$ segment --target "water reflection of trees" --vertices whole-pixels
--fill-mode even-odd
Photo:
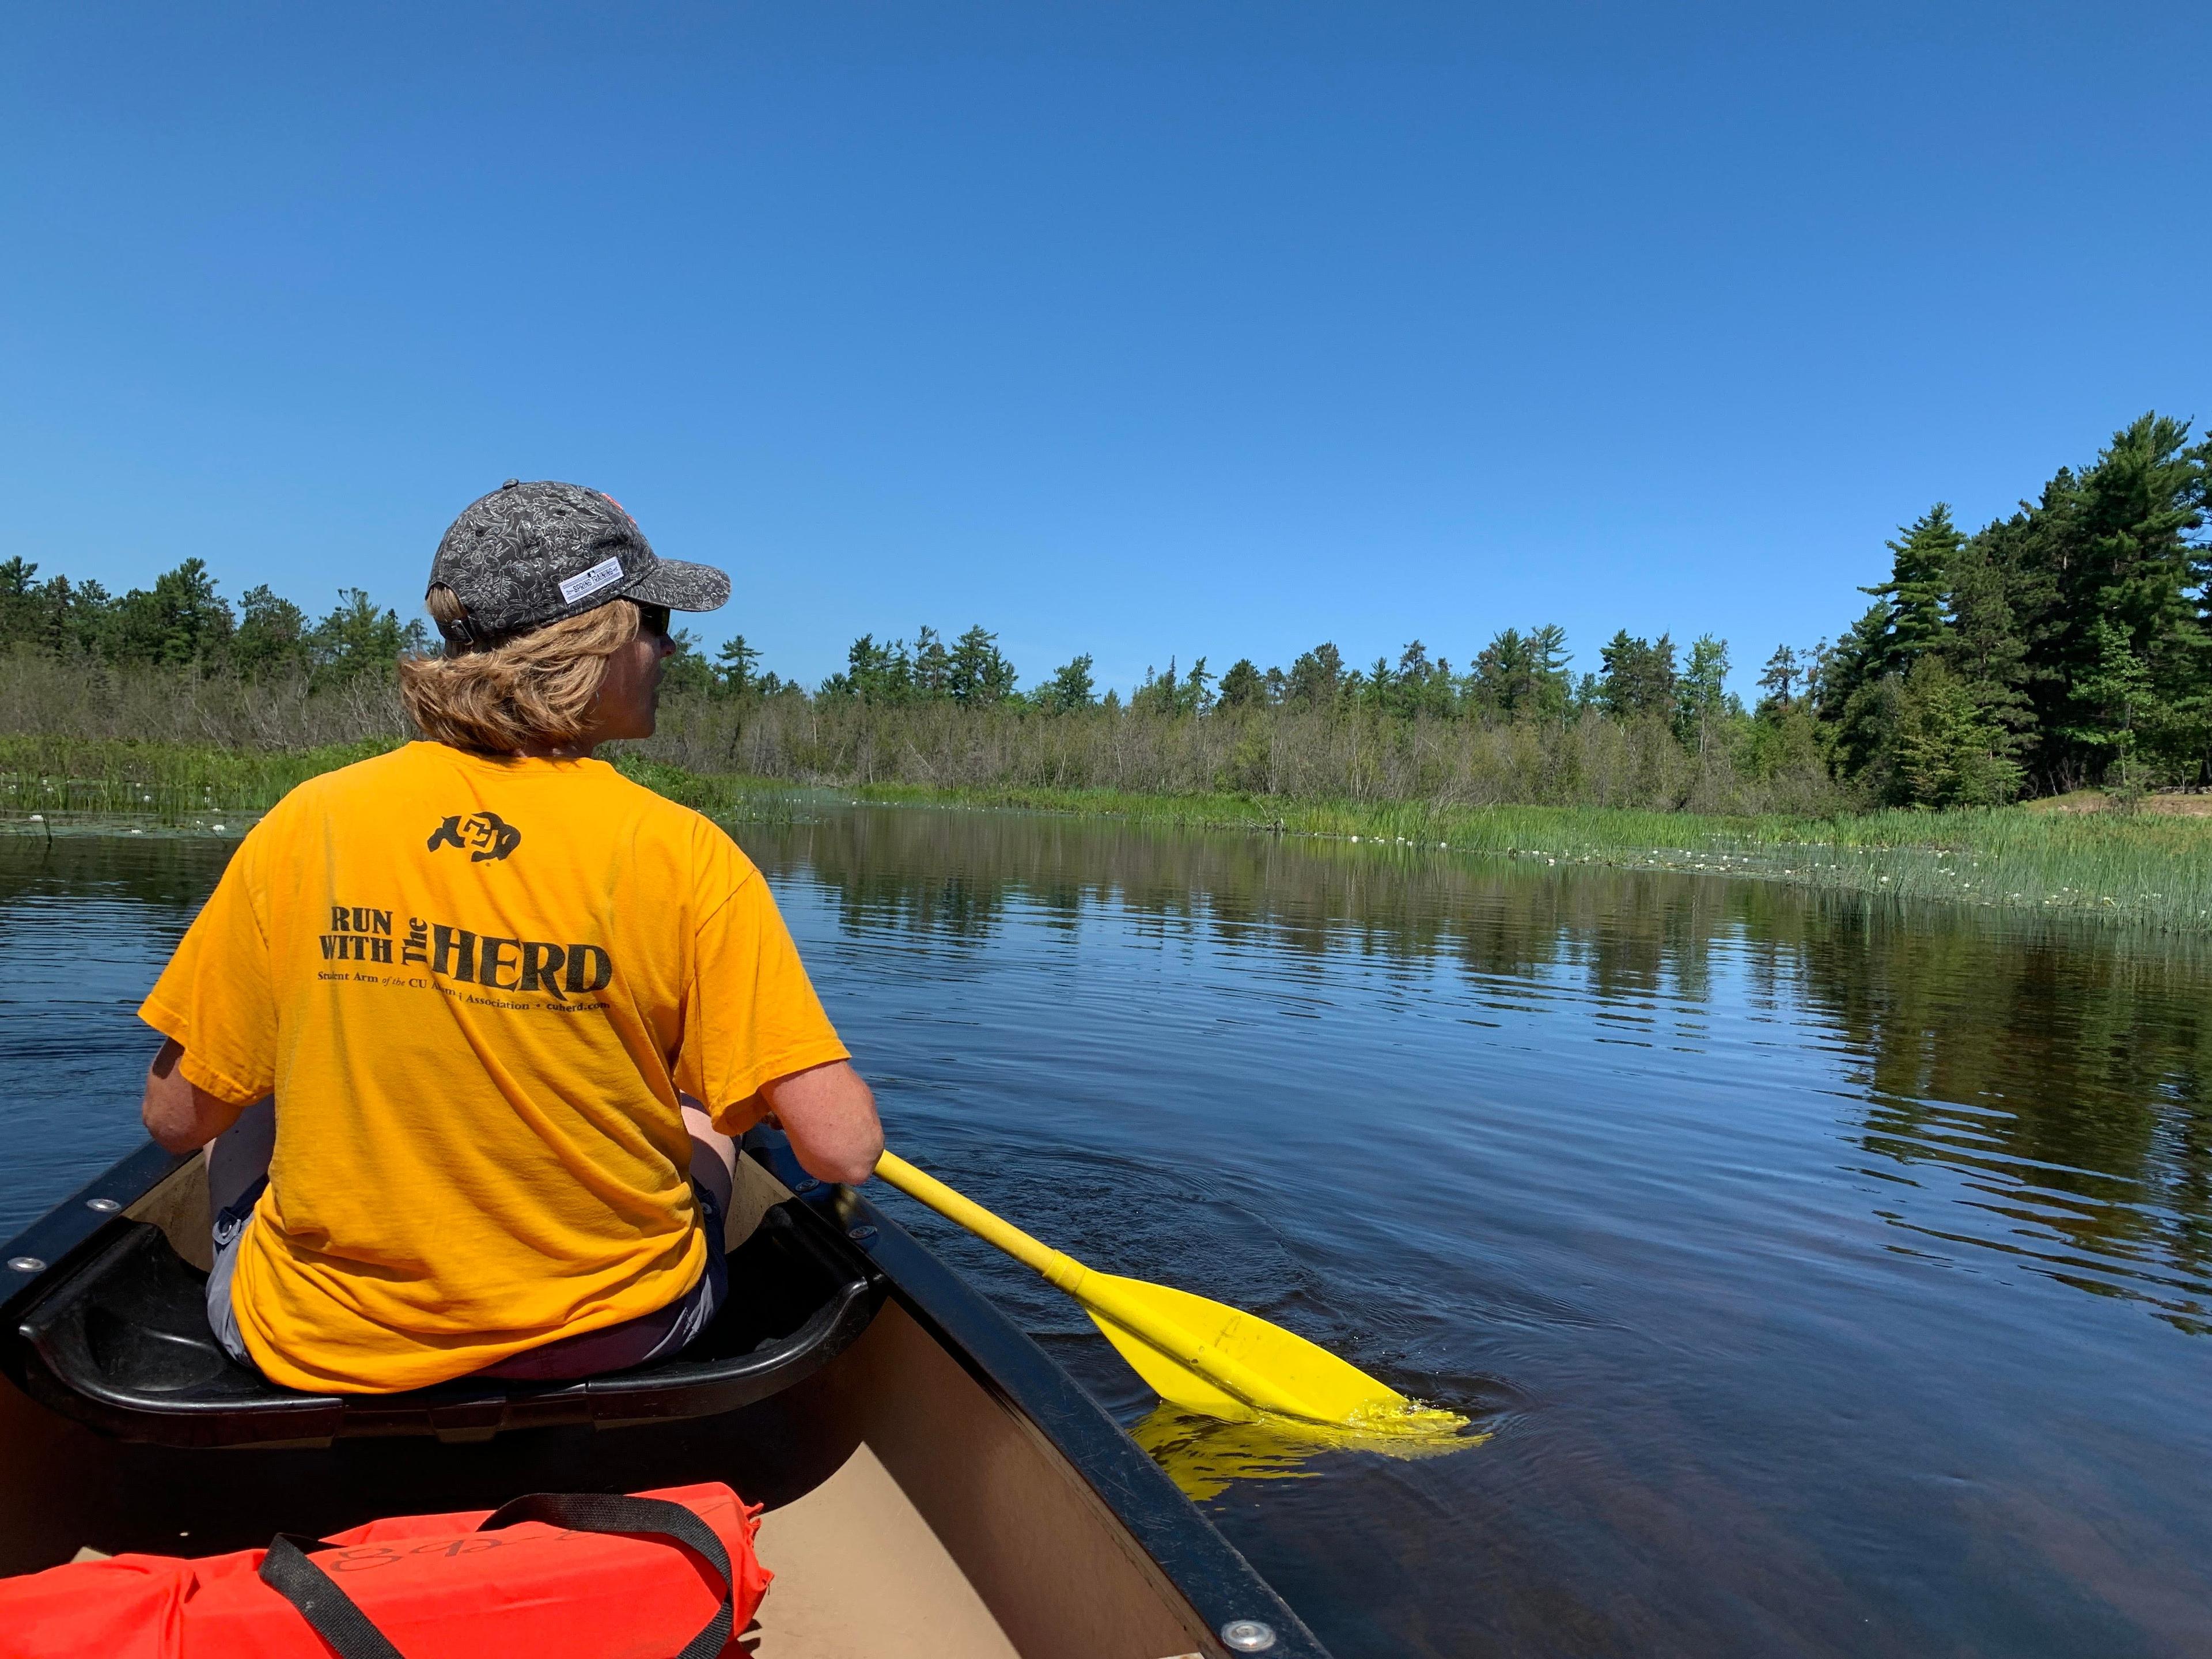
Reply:
[[[1753,1001],[1797,1011],[1856,1056],[1857,1143],[1899,1192],[1881,1213],[1909,1235],[1996,1249],[2084,1290],[2146,1298],[2186,1328],[2212,1330],[2212,1114],[2203,1081],[2212,1071],[2212,952],[1966,907],[1897,908],[1771,884],[1640,872],[1565,870],[1361,846],[1231,835],[1197,836],[1097,821],[992,813],[871,810],[739,836],[764,866],[820,884],[848,931],[908,933],[972,948],[988,945],[1018,909],[1025,923],[1074,928],[1088,908],[1113,904],[1144,928],[1188,932],[1231,946],[1318,957],[1348,951],[1414,968],[1449,959],[1476,981],[1573,981],[1600,1002],[1706,1004],[1723,952]],[[1929,1206],[1913,1191],[1940,1168],[1945,1197]]]
[[[969,949],[988,945],[1018,909],[1024,925],[1073,929],[1099,906],[1115,906],[1142,927],[1315,960],[1347,951],[1420,971],[1447,960],[1493,995],[1566,980],[1605,1005],[1706,1004],[1723,954],[1751,1000],[1808,1017],[1855,1058],[1856,1141],[1898,1194],[1881,1211],[1908,1238],[1996,1248],[2084,1290],[2148,1298],[2190,1328],[2212,1329],[2212,951],[2144,943],[2121,933],[1963,908],[1899,911],[1856,898],[1764,884],[1640,872],[1572,871],[1346,844],[1157,830],[1109,822],[1010,814],[882,810],[738,832],[763,865],[819,884],[849,932],[902,933]],[[0,845],[0,928],[22,899],[103,895],[184,918],[214,885],[232,847],[192,837],[14,836]]]
[[[1984,1212],[1994,1247],[2014,1251],[2083,1290],[2145,1296],[2187,1328],[2211,1331],[2212,1115],[2202,1085],[2212,1059],[2212,1026],[2203,1012],[2209,974],[2200,956],[2125,944],[2109,934],[1990,923],[1972,915],[1942,927],[1881,919],[1808,930],[1801,945],[1806,988],[1856,1049],[1869,1055],[1864,1147],[1905,1166],[1931,1161],[1968,1174],[1969,1203]]]
[[[16,830],[0,838],[0,911],[28,896],[101,894],[172,909],[195,910],[218,880],[235,842],[200,836],[60,834],[49,840],[40,834]]]

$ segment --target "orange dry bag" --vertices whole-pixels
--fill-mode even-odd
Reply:
[[[750,1621],[770,1579],[752,1550],[758,1512],[718,1482],[628,1497],[538,1493],[495,1510],[377,1520],[318,1542],[279,1536],[269,1548],[198,1559],[126,1554],[0,1582],[0,1659],[477,1659],[508,1652],[540,1659],[716,1659]]]

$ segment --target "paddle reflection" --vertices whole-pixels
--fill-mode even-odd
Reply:
[[[1233,1423],[1196,1415],[1163,1403],[1127,1429],[1132,1437],[1194,1501],[1211,1499],[1235,1481],[1299,1479],[1313,1472],[1304,1467],[1322,1453],[1371,1453],[1403,1462],[1424,1461],[1473,1449],[1491,1437],[1487,1431],[1468,1429],[1431,1435],[1372,1434],[1274,1419]]]

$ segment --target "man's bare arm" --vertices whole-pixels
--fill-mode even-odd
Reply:
[[[783,1128],[801,1165],[818,1180],[856,1185],[870,1177],[884,1144],[872,1091],[848,1062],[841,1060],[763,1084],[760,1094]]]
[[[174,1039],[167,1039],[149,1067],[142,1107],[142,1121],[151,1137],[170,1152],[185,1152],[202,1146],[231,1127],[245,1108],[229,1104],[205,1092],[186,1079],[179,1064],[185,1051]]]

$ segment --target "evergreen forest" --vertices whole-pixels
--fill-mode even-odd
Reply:
[[[2120,796],[2212,783],[2212,550],[2203,534],[2212,449],[2183,422],[2153,413],[2132,422],[2084,466],[2063,468],[2014,513],[1969,532],[1938,501],[1899,528],[1865,611],[1829,638],[1778,647],[1763,660],[1750,704],[1730,691],[1731,647],[1723,638],[1614,635],[1582,663],[1557,625],[1503,628],[1459,665],[1421,640],[1360,665],[1323,641],[1284,665],[1178,653],[1124,696],[1097,685],[1084,654],[1024,685],[987,628],[854,640],[844,670],[811,689],[763,668],[761,651],[740,635],[708,654],[687,634],[669,667],[660,751],[688,766],[820,781],[1026,784],[1744,810],[1987,805],[2096,786]],[[198,558],[119,596],[17,556],[0,562],[0,722],[10,732],[281,744],[401,735],[389,669],[401,653],[430,648],[426,629],[349,587],[319,618],[261,585],[231,603]]]

